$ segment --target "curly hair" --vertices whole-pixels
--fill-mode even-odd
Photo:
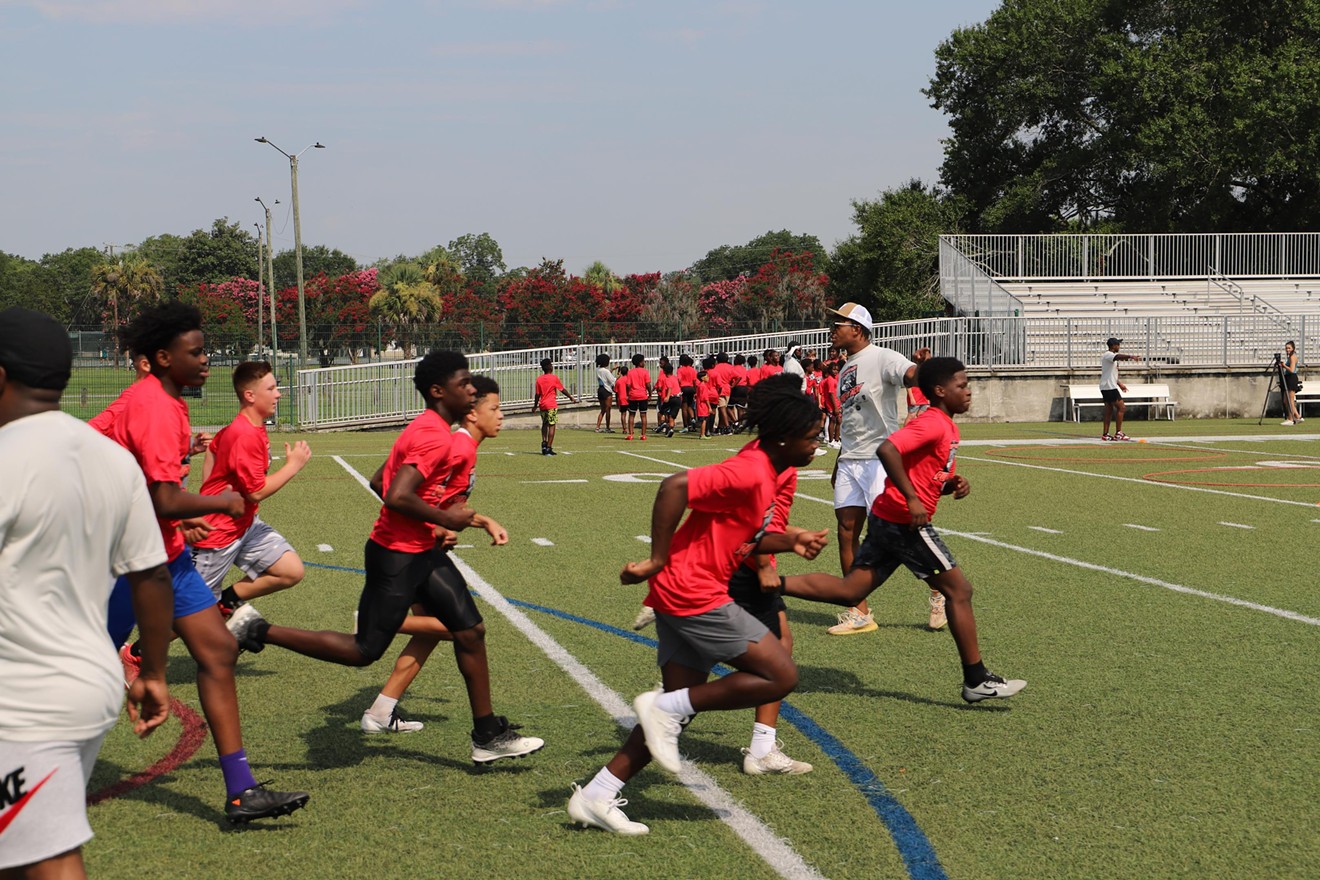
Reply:
[[[430,402],[429,389],[435,385],[445,385],[456,373],[469,367],[468,360],[462,353],[449,351],[431,351],[417,363],[414,378],[414,385],[426,400]]]
[[[481,375],[474,375],[472,378],[474,389],[474,401],[479,400],[485,396],[493,394],[498,395],[500,391],[498,383],[493,379],[487,376]]]
[[[134,356],[145,355],[154,366],[156,353],[169,348],[178,336],[201,329],[202,317],[198,308],[177,300],[168,300],[145,307],[121,332],[121,342],[124,349]]]
[[[817,425],[821,417],[820,409],[812,399],[803,394],[801,380],[798,376],[791,374],[779,374],[763,380],[754,385],[749,394],[746,420],[749,426],[755,428],[759,439],[763,441],[782,441],[800,437]]]

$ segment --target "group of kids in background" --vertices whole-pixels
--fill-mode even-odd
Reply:
[[[472,375],[462,353],[434,351],[419,360],[413,381],[427,408],[401,432],[369,484],[383,502],[364,551],[365,578],[352,633],[303,630],[269,623],[248,601],[298,583],[304,567],[289,542],[257,516],[259,503],[287,484],[311,458],[306,443],[285,444],[284,465],[267,475],[271,459],[265,424],[281,395],[268,364],[247,361],[233,371],[239,414],[213,438],[192,433],[182,389],[205,383],[208,364],[199,311],[177,301],[146,307],[128,329],[126,346],[143,367],[141,378],[90,424],[134,456],[146,482],[173,580],[173,628],[197,663],[200,700],[219,753],[229,820],[239,822],[286,814],[307,804],[308,793],[271,791],[253,778],[242,742],[234,668],[240,648],[255,654],[271,644],[331,663],[365,667],[383,656],[398,633],[411,636],[386,685],[359,722],[364,733],[410,733],[422,728],[399,713],[398,700],[439,641],[451,641],[472,712],[471,759],[480,764],[532,754],[546,744],[494,712],[482,617],[449,551],[464,528],[483,528],[497,546],[510,540],[500,524],[470,507],[478,445],[501,430],[499,388],[492,379]],[[796,775],[813,769],[784,755],[774,732],[779,703],[797,685],[783,595],[846,606],[860,602],[901,565],[950,599],[948,617],[964,670],[963,698],[969,702],[1014,695],[1027,683],[994,676],[980,660],[969,584],[929,523],[941,496],[966,497],[971,487],[954,469],[959,435],[951,417],[968,409],[971,398],[964,366],[954,358],[923,358],[915,380],[931,407],[876,450],[889,481],[871,509],[866,540],[847,575],[778,576],[773,554],[789,552],[814,560],[829,537],[788,523],[799,468],[812,463],[829,417],[837,422],[837,392],[830,383],[839,364],[799,358],[798,370],[785,370],[775,351],[760,366],[754,357],[707,357],[699,372],[687,354],[675,369],[664,357],[654,385],[639,354],[615,381],[604,356],[598,361],[605,431],[610,431],[605,395],[627,401],[626,437],[646,438],[648,401],[659,388],[661,429],[671,436],[681,411],[703,436],[746,430],[756,437],[724,462],[674,474],[660,484],[652,510],[650,556],[623,566],[621,583],[649,583],[645,604],[655,612],[662,686],[634,700],[638,723],[618,753],[583,787],[574,786],[567,812],[574,822],[628,835],[648,832],[620,811],[622,786],[652,759],[669,772],[679,771],[678,736],[698,711],[756,709],[756,721],[742,767],[747,773]],[[126,686],[139,676],[163,689],[163,664],[127,640],[141,608],[122,577],[110,593],[107,633],[121,653]],[[543,424],[543,454],[554,454],[555,400],[564,389],[546,360],[534,389]],[[184,488],[189,459],[206,453],[200,493]],[[710,670],[720,662],[736,671],[710,682]],[[222,587],[231,565],[243,573],[238,582]],[[21,385],[0,384],[0,404]]]
[[[612,426],[612,409],[617,408],[625,440],[646,440],[651,401],[657,404],[656,433],[670,438],[676,433],[696,433],[701,440],[746,431],[746,414],[750,391],[759,381],[785,372],[782,354],[769,348],[761,356],[721,353],[703,357],[699,364],[691,354],[681,354],[676,368],[667,355],[659,355],[654,382],[643,354],[634,354],[630,361],[612,367],[609,354],[596,356],[598,413],[595,433],[616,433]],[[840,446],[840,417],[839,374],[847,353],[831,349],[826,360],[817,359],[811,351],[797,359],[805,395],[815,402],[825,420],[822,437],[833,449]],[[550,359],[541,361],[543,376],[538,378],[537,401],[544,421],[558,418],[546,413],[557,405],[554,399],[539,396],[544,375],[553,375]],[[919,388],[908,389],[913,415],[927,404]]]

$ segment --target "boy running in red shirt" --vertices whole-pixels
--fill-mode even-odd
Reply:
[[[360,727],[365,733],[412,732],[423,729],[423,722],[405,720],[398,711],[397,703],[419,673],[439,641],[453,641],[453,636],[443,624],[419,605],[414,605],[411,614],[400,627],[399,632],[411,636],[410,641],[398,657],[386,685],[362,717]],[[466,505],[476,484],[477,447],[483,442],[498,435],[503,423],[498,384],[486,376],[473,376],[474,407],[462,420],[461,427],[452,434],[452,450],[449,463],[449,474],[438,488],[437,507],[446,508],[455,504]],[[508,534],[500,524],[491,518],[475,514],[472,525],[485,529],[495,546],[508,544]]]
[[[307,463],[312,453],[306,441],[285,445],[285,464],[273,474],[267,475],[272,453],[264,422],[274,414],[281,395],[269,362],[242,362],[234,368],[232,381],[240,402],[239,413],[227,427],[218,432],[207,450],[200,494],[209,497],[232,488],[244,496],[244,514],[237,519],[213,513],[204,518],[210,531],[194,543],[196,568],[213,593],[219,600],[222,614],[230,613],[243,602],[294,586],[304,578],[304,564],[295,550],[284,537],[257,516],[258,504],[286,485]],[[246,576],[222,591],[221,584],[231,565],[240,568]]]
[[[560,391],[573,403],[579,403],[578,399],[573,397],[566,389],[559,378],[552,371],[552,361],[548,358],[540,360],[540,365],[544,373],[535,380],[533,389],[534,409],[539,410],[541,417],[542,455],[558,455],[553,449],[557,423],[557,396]]]
[[[637,352],[631,359],[632,365],[626,375],[626,385],[628,401],[628,411],[626,415],[626,435],[624,439],[630,441],[634,439],[634,424],[636,417],[640,414],[640,440],[646,441],[649,400],[653,389],[650,372],[645,367],[645,357]]]
[[[518,735],[516,726],[492,710],[484,623],[464,580],[434,529],[460,530],[475,522],[476,513],[460,502],[443,509],[431,503],[450,472],[452,441],[450,423],[466,416],[473,406],[474,389],[466,358],[457,352],[431,351],[416,366],[414,383],[426,402],[426,409],[398,436],[387,459],[370,481],[384,503],[365,549],[365,582],[358,606],[358,625],[356,634],[303,630],[269,624],[251,605],[242,606],[230,619],[229,626],[244,649],[258,652],[270,643],[313,658],[350,666],[368,666],[383,655],[416,602],[452,633],[457,664],[467,690],[474,727],[471,734],[472,760],[479,764],[529,754],[545,745],[542,739]]]
[[[646,825],[629,821],[619,808],[622,786],[653,759],[670,773],[680,771],[678,740],[684,719],[700,711],[745,709],[780,700],[795,688],[798,672],[786,650],[765,625],[732,601],[728,583],[736,568],[753,552],[794,552],[811,560],[826,543],[826,533],[792,528],[777,534],[766,533],[775,518],[779,486],[784,471],[812,463],[820,427],[819,410],[796,390],[795,383],[761,383],[749,401],[748,423],[758,430],[758,439],[724,462],[671,475],[660,484],[652,514],[651,556],[626,565],[619,576],[624,585],[650,581],[646,604],[657,611],[658,661],[662,669],[663,689],[643,693],[633,701],[638,720],[623,747],[585,788],[575,787],[567,809],[572,821],[623,834],[646,834]],[[707,682],[711,668],[722,661],[738,670],[720,679]],[[678,526],[688,508],[693,512]]]
[[[226,631],[213,594],[198,574],[179,527],[180,520],[221,513],[236,519],[246,509],[242,496],[229,489],[207,497],[188,493],[180,485],[181,466],[193,448],[187,403],[182,398],[182,388],[203,386],[209,370],[199,310],[175,300],[146,308],[126,330],[130,351],[147,355],[152,374],[131,385],[112,408],[93,421],[93,427],[131,452],[143,470],[161,530],[174,586],[174,629],[198,664],[197,679],[199,698],[218,751],[227,794],[225,812],[231,823],[287,814],[307,804],[307,793],[269,791],[253,777],[243,745],[234,673],[238,647]],[[133,628],[134,617],[127,580],[119,580],[110,596],[108,629],[115,645],[124,644]]]
[[[948,622],[963,665],[962,698],[968,702],[1013,696],[1027,685],[1025,680],[1006,680],[985,668],[979,651],[977,630],[971,603],[972,586],[930,522],[941,496],[951,494],[956,501],[969,495],[970,483],[955,472],[959,433],[952,416],[968,411],[972,397],[964,364],[953,358],[931,358],[918,366],[917,381],[931,404],[929,409],[883,441],[877,453],[888,478],[885,489],[876,499],[869,514],[867,533],[846,578],[791,579],[785,590],[787,595],[851,606],[866,598],[901,565],[945,597]]]

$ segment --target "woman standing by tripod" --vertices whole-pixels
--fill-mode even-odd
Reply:
[[[1298,357],[1295,344],[1292,340],[1285,343],[1284,357],[1282,361],[1284,387],[1287,405],[1285,413],[1286,419],[1281,423],[1285,425],[1293,425],[1304,420],[1301,416],[1296,403],[1296,393],[1301,387],[1298,375]]]

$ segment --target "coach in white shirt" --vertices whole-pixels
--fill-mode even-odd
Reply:
[[[885,475],[877,455],[880,444],[901,425],[906,413],[906,388],[916,384],[917,364],[930,357],[930,349],[919,349],[911,360],[890,349],[871,343],[872,323],[870,312],[857,303],[847,303],[832,311],[831,347],[842,348],[849,354],[839,374],[838,392],[841,405],[841,446],[832,479],[840,561],[844,577],[850,572],[872,504],[884,487]],[[877,627],[864,601],[840,615],[838,624],[829,628],[830,635],[843,635],[874,631]]]
[[[107,630],[107,601],[115,576],[128,575],[142,636],[143,670],[128,692],[131,716],[139,735],[145,736],[169,716],[164,671],[173,610],[172,587],[162,540],[142,473],[131,454],[58,408],[71,371],[72,351],[66,331],[48,315],[13,307],[0,314],[0,554],[0,781],[0,875],[85,877],[80,846],[93,836],[86,816],[85,789],[104,736],[117,719],[124,694],[121,667]]]

